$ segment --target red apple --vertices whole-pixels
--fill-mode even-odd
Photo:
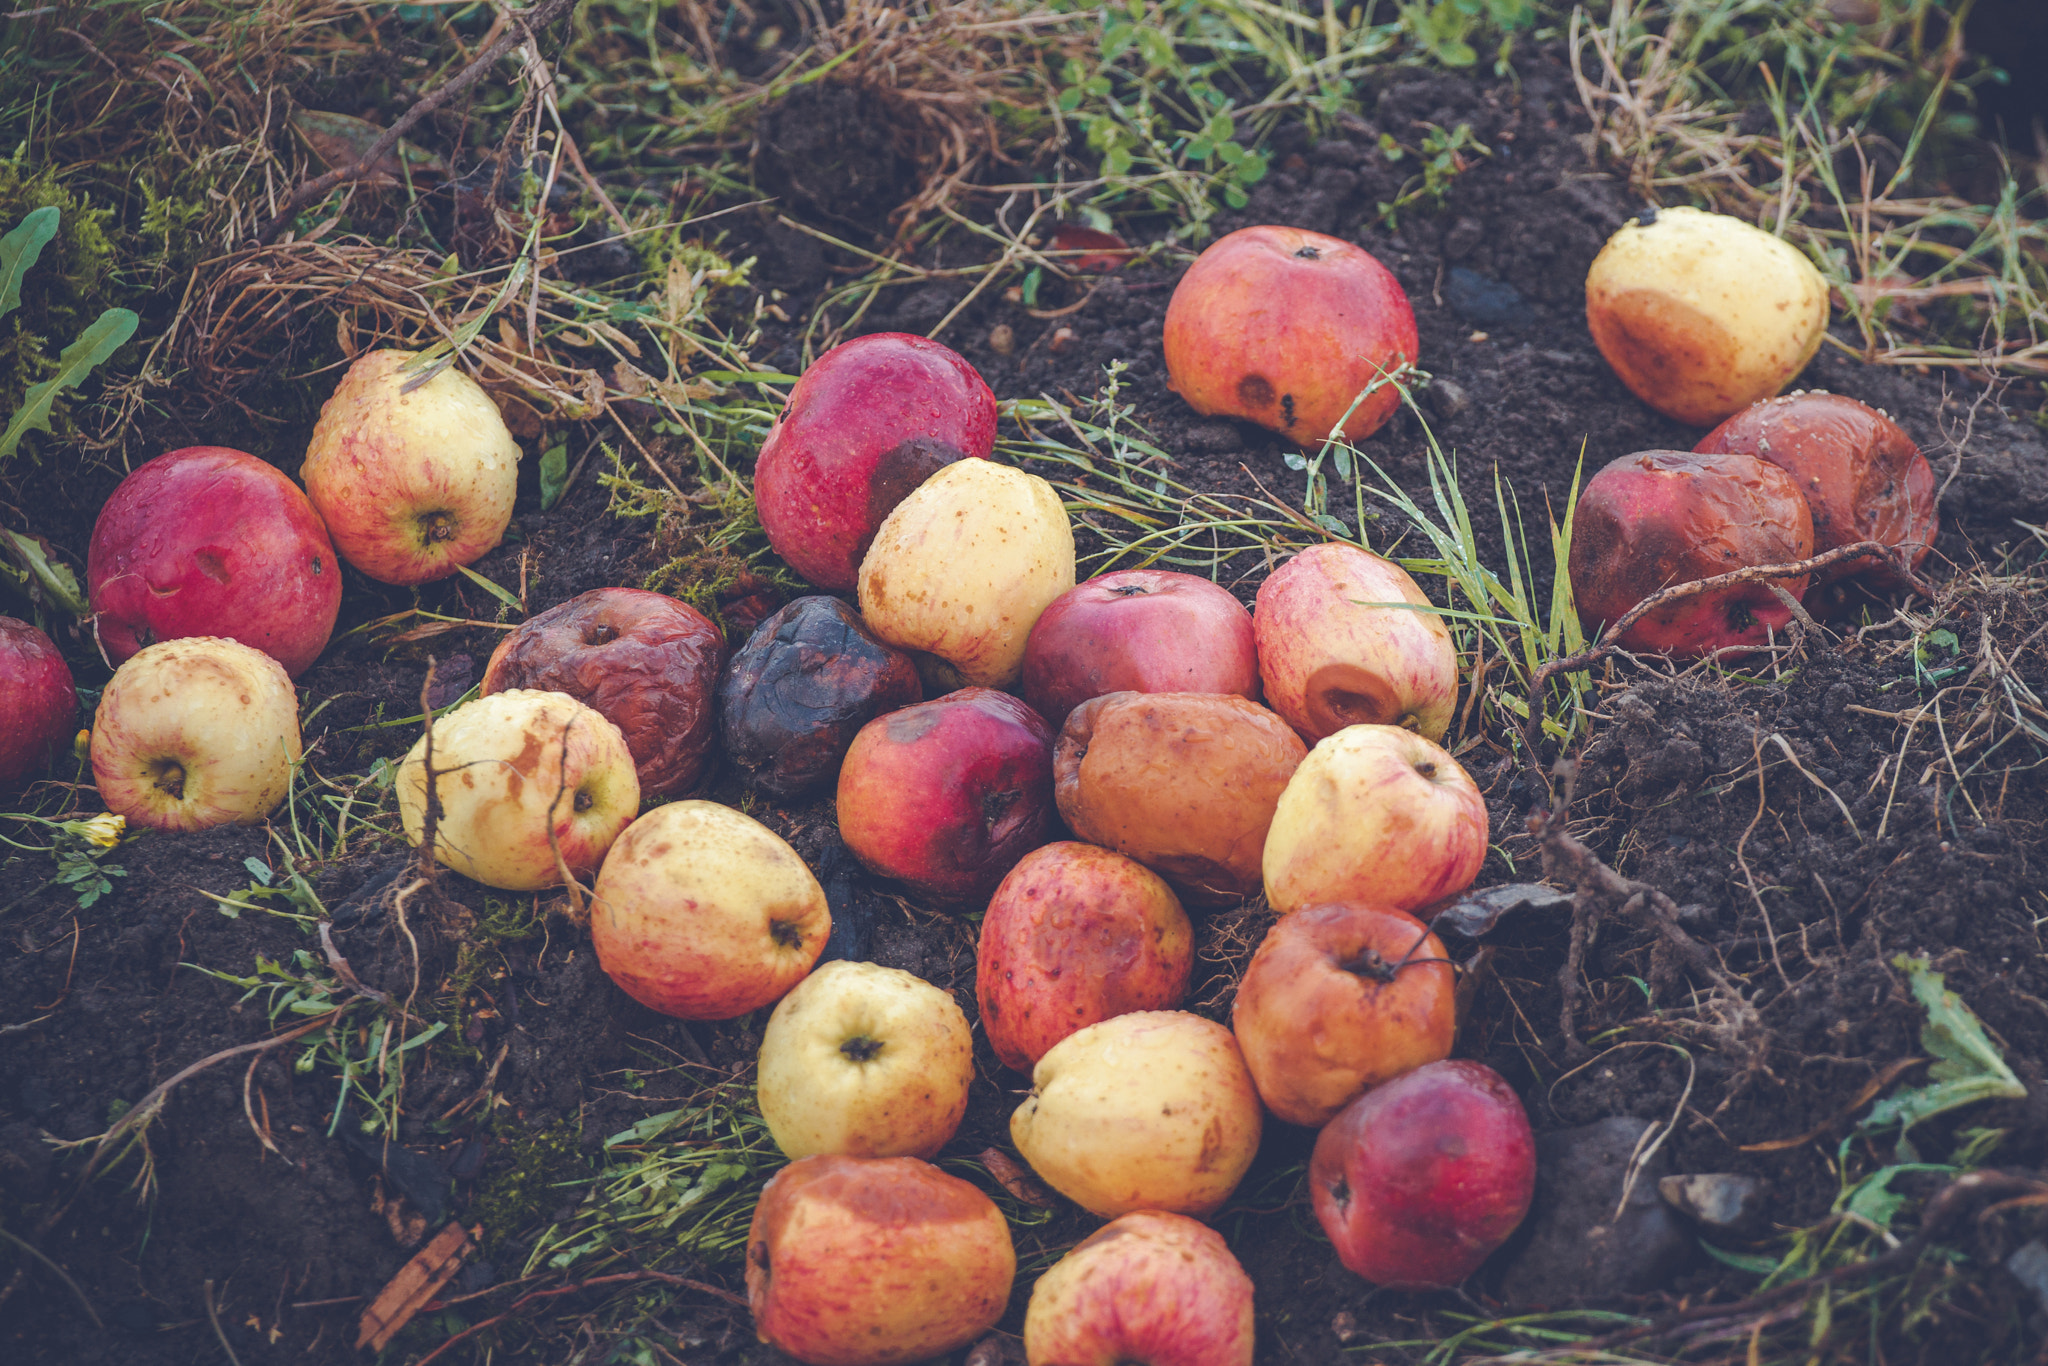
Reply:
[[[755,471],[755,499],[760,520],[774,550],[810,582],[831,593],[853,590],[861,561],[880,524],[899,502],[939,468],[961,458],[987,458],[992,451],[997,419],[996,402],[985,381],[967,361],[941,343],[901,333],[877,333],[849,340],[818,358],[798,380],[760,450]]]
[[[1321,1130],[1313,1152],[1309,1172],[1313,1210],[1346,1268],[1377,1285],[1410,1288],[1449,1288],[1466,1279],[1521,1223],[1534,1193],[1535,1144],[1522,1102],[1501,1076],[1476,1061],[1433,1062],[1366,1092]]]
[[[1116,691],[1236,694],[1257,702],[1260,694],[1259,668],[1250,614],[1226,589],[1195,575],[1153,569],[1134,569],[1102,575],[1081,583],[1054,600],[1039,617],[1026,643],[1021,695],[1057,728],[1074,707],[1093,697]]]
[[[825,1155],[797,1159],[770,1180],[761,1194],[748,1236],[746,1287],[759,1338],[811,1366],[893,1366],[946,1355],[981,1336],[999,1320],[1007,1305],[1016,1267],[1013,1243],[1001,1210],[974,1186],[913,1157],[869,1158]]]
[[[415,353],[382,349],[360,355],[321,409],[300,474],[342,557],[369,577],[388,584],[413,585],[447,577],[497,546],[508,526],[514,502],[520,451],[492,398],[460,368],[450,364],[422,384],[426,371],[407,372]]]
[[[9,700],[0,711],[0,791],[11,789],[44,768],[72,739],[79,706],[72,676],[59,650],[44,632],[16,618],[0,616],[0,694]]]
[[[792,799],[832,779],[859,729],[876,716],[922,700],[922,686],[912,657],[881,642],[845,602],[826,595],[795,599],[764,622],[734,656],[718,687],[719,726],[724,752],[753,785],[778,798]]]
[[[1192,1218],[1162,1211],[1137,1211],[1113,1220],[1076,1246],[1036,1282],[1023,1323],[1028,1366],[1121,1366],[1141,1362],[1151,1366],[1250,1366],[1254,1358],[1254,1285],[1219,1233]]]
[[[1304,549],[1273,572],[1257,590],[1254,626],[1267,705],[1280,714],[1311,744],[1349,725],[1363,723],[1402,725],[1434,741],[1444,737],[1454,713],[1458,686],[1458,658],[1448,629],[1412,578],[1400,565],[1351,545],[1331,542]]]
[[[1025,854],[1047,842],[1055,828],[1050,727],[1018,698],[986,688],[964,688],[940,698],[880,716],[858,732],[841,768],[836,803],[841,838],[865,866],[941,901],[963,903],[984,899]]]
[[[1364,1090],[1450,1054],[1455,1026],[1455,978],[1441,942],[1415,916],[1354,901],[1320,904],[1284,916],[1268,930],[1241,979],[1233,1008],[1232,1027],[1267,1109],[1284,1121],[1313,1128],[1325,1124]]]
[[[339,566],[324,523],[307,498],[282,472],[253,456],[229,448],[202,446],[171,451],[140,466],[117,486],[97,518],[88,552],[87,583],[98,639],[117,665],[156,640],[205,635],[237,639],[276,658],[293,678],[308,668],[325,648],[338,614],[342,588]]]
[[[486,696],[513,688],[564,693],[590,707],[618,727],[636,764],[642,798],[684,795],[699,783],[715,752],[713,693],[727,653],[720,630],[696,609],[660,593],[615,587],[592,590],[537,615],[506,636],[491,656],[480,690]]]
[[[1175,1008],[1184,1000],[1192,970],[1193,936],[1188,917],[1166,883],[1143,865],[1112,851],[1073,841],[1060,841],[1026,854],[999,886],[982,920],[977,958],[977,991],[982,1025],[999,1060],[1027,1074],[1049,1048],[1080,1028],[1126,1012]]]
[[[1361,392],[1419,356],[1418,332],[1412,307],[1398,282],[1372,254],[1349,242],[1292,227],[1256,226],[1232,232],[1208,247],[1182,277],[1165,312],[1163,343],[1170,384],[1198,413],[1249,419],[1303,445],[1319,445],[1341,423],[1347,440],[1360,442],[1390,418],[1402,399],[1398,386],[1384,383],[1352,410]]]
[[[1910,565],[1918,565],[1928,554],[1939,525],[1932,468],[1908,435],[1885,414],[1852,398],[1818,391],[1804,391],[1756,403],[1722,422],[1695,447],[1696,453],[1746,452],[1790,473],[1812,512],[1815,554],[1866,539],[1899,548]],[[1897,576],[1875,558],[1865,557],[1822,569],[1815,580],[1822,584],[1868,571],[1881,586],[1897,586]]]
[[[1483,796],[1456,760],[1439,746],[1400,727],[1359,725],[1345,729],[1317,744],[1295,771],[1278,800],[1263,848],[1262,872],[1269,905],[1282,914],[1321,902],[1357,900],[1408,912],[1466,889],[1477,875],[1488,849],[1489,817]]]
[[[1568,569],[1579,615],[1589,636],[1611,624],[1655,591],[1750,566],[1798,561],[1814,553],[1813,517],[1796,481],[1785,470],[1749,455],[1648,451],[1622,457],[1600,470],[1583,488],[1574,517]],[[1680,598],[1640,619],[1617,639],[1622,648],[1693,657],[1762,645],[1791,620],[1791,610],[1763,582],[1753,582]],[[1797,576],[1776,581],[1796,600],[1804,596],[1809,578]]]

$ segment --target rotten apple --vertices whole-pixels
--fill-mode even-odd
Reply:
[[[810,582],[831,593],[853,590],[860,564],[883,521],[904,498],[943,466],[965,458],[986,458],[992,450],[997,422],[996,402],[987,384],[967,361],[939,342],[901,333],[878,333],[852,339],[820,356],[798,380],[760,450],[755,473],[755,500],[761,523],[775,551]]]
[[[1459,660],[1449,631],[1417,584],[1400,565],[1352,545],[1330,542],[1302,550],[1275,570],[1257,591],[1253,618],[1266,702],[1311,744],[1351,724],[1398,724],[1435,741],[1444,737],[1455,711]]]
[[[72,738],[78,712],[78,700],[71,672],[57,647],[43,631],[18,619],[0,615],[0,695],[10,700],[0,711],[0,791],[11,790],[48,765]]]
[[[1007,1222],[993,1202],[971,1184],[912,1157],[872,1158],[825,1155],[797,1159],[775,1175],[762,1190],[748,1235],[745,1280],[759,1339],[812,1366],[896,1366],[942,1356],[981,1337],[1004,1314],[1017,1263]]]
[[[831,918],[824,890],[798,854],[777,834],[738,810],[703,800],[682,800],[655,808],[628,826],[605,858],[593,890],[590,929],[599,964],[616,985],[640,1003],[674,1017],[696,1020],[732,1019],[777,1001],[811,971],[830,936]]]
[[[1311,1158],[1309,1177],[1314,1212],[1346,1268],[1377,1285],[1406,1288],[1448,1288],[1463,1282],[1519,1225],[1533,1197],[1535,1174],[1534,1140],[1522,1101],[1499,1075],[1476,1061],[1450,1060],[1429,1063],[1366,1092],[1321,1130]]]
[[[1006,1065],[1027,1074],[1049,1048],[1080,1028],[1120,1014],[1178,1007],[1186,995],[1193,964],[1193,935],[1189,919],[1167,884],[1143,865],[1110,850],[1074,841],[1059,841],[1030,852],[1014,867],[991,898],[980,927],[976,979],[981,1023],[997,1057]]]
[[[1488,849],[1489,819],[1484,798],[1462,766],[1439,746],[1399,726],[1351,726],[1318,743],[1297,768],[1277,802],[1262,856],[1263,882],[1271,909],[1284,913],[1322,902],[1358,900],[1397,910],[1411,911],[1467,888],[1478,874]]]
[[[305,494],[280,471],[251,455],[227,448],[201,446],[175,450],[144,463],[117,486],[95,523],[88,552],[87,583],[97,638],[116,664],[157,640],[201,635],[234,638],[276,658],[294,679],[311,665],[327,644],[341,604],[341,573],[326,527]]]
[[[725,753],[753,785],[778,798],[791,799],[833,779],[857,732],[876,716],[921,701],[923,693],[912,657],[881,642],[845,602],[829,596],[809,596],[792,601],[762,623],[733,658],[717,688],[720,735]]]
[[[1218,1232],[1184,1215],[1146,1210],[1122,1215],[1080,1242],[1036,1282],[1026,1311],[1023,1334],[1027,1366],[1250,1366],[1254,1358],[1254,1295],[1252,1281]]]
[[[1266,933],[1240,981],[1232,1013],[1232,1028],[1264,1103],[1282,1121],[1319,1128],[1367,1089],[1450,1054],[1455,1024],[1455,978],[1441,942],[1416,917],[1355,900],[1312,906],[1282,917]]]
[[[1390,272],[1371,254],[1350,242],[1297,228],[1266,225],[1235,230],[1206,248],[1177,284],[1164,321],[1163,345],[1170,385],[1198,414],[1249,419],[1303,445],[1318,445],[1342,425],[1342,437],[1356,444],[1381,426],[1401,404],[1401,389],[1389,377],[1419,359],[1418,327],[1408,297]]]
[[[618,727],[634,760],[642,798],[679,796],[697,786],[715,753],[714,694],[726,651],[720,630],[699,611],[663,594],[621,587],[591,590],[534,616],[503,639],[490,658],[480,689],[485,697],[514,688],[564,693],[587,705]]]
[[[1097,576],[1060,595],[1043,612],[1026,639],[1021,694],[1051,725],[1060,726],[1073,708],[1090,698],[1117,691],[1237,694],[1257,702],[1260,692],[1259,668],[1250,613],[1225,588],[1195,575],[1152,569],[1133,569]]]
[[[835,800],[840,833],[848,849],[873,873],[900,880],[931,898],[955,904],[982,901],[1025,854],[1048,841],[1056,824],[1052,787],[1052,733],[1046,723],[1017,698],[985,688],[965,688],[937,699],[888,713],[868,723],[856,736],[841,767]]]
[[[1053,754],[1054,792],[1062,818],[1079,838],[1117,851],[1162,874],[1190,904],[1221,905],[1255,894],[1261,886],[1261,862],[1276,804],[1307,750],[1298,735],[1273,712],[1237,695],[1118,692],[1087,700],[1070,713]]]
[[[1582,490],[1575,515],[1568,567],[1577,609],[1589,638],[1658,590],[1751,566],[1795,562],[1813,555],[1813,518],[1794,478],[1783,469],[1749,455],[1648,451],[1619,458],[1599,471]],[[1693,657],[1762,646],[1791,619],[1793,609],[1771,590],[1773,582],[1795,601],[1803,597],[1810,579],[1800,575],[1764,582],[1748,582],[1676,599],[1638,619],[1616,642],[1624,648]]]

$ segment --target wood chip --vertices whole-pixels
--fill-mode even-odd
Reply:
[[[356,1347],[382,1351],[395,1335],[454,1277],[475,1247],[482,1225],[467,1230],[458,1222],[451,1222],[401,1268],[362,1315]]]
[[[1037,1181],[1028,1168],[1000,1150],[992,1147],[978,1154],[978,1160],[989,1173],[1012,1197],[1025,1204],[1041,1208],[1055,1208],[1056,1202],[1048,1191]]]

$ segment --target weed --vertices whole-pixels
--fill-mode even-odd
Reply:
[[[0,835],[0,842],[17,849],[52,855],[57,867],[53,877],[0,907],[1,916],[50,890],[63,887],[82,911],[114,891],[113,879],[126,877],[126,869],[106,860],[122,841],[127,830],[123,817],[106,813],[83,820],[55,820],[25,813],[9,813],[0,817],[41,826],[51,834],[50,845],[24,843]]]
[[[1391,134],[1382,132],[1379,142],[1381,153],[1391,162],[1398,163],[1412,155],[1420,161],[1420,171],[1406,180],[1393,201],[1378,203],[1378,214],[1390,231],[1398,228],[1398,216],[1402,211],[1419,206],[1433,212],[1442,208],[1452,181],[1470,167],[1467,151],[1483,156],[1491,155],[1490,149],[1476,139],[1469,124],[1459,124],[1450,132],[1430,123],[1419,148],[1409,148],[1395,140]]]

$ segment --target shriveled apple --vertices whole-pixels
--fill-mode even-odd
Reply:
[[[1812,514],[1793,477],[1780,468],[1750,455],[1646,451],[1617,459],[1598,472],[1582,491],[1575,515],[1569,570],[1578,612],[1588,635],[1598,632],[1658,590],[1750,566],[1794,562],[1813,555]],[[1791,609],[1762,581],[1682,597],[1640,618],[1618,639],[1623,648],[1692,657],[1763,645],[1791,619]],[[1810,580],[1803,575],[1773,581],[1795,600],[1803,596]]]
[[[1790,474],[1812,512],[1814,554],[1861,541],[1872,541],[1898,548],[1911,567],[1925,560],[1939,527],[1932,468],[1909,436],[1885,414],[1845,395],[1803,391],[1761,401],[1725,420],[1694,448],[1701,454],[1740,452],[1765,460]],[[1877,587],[1898,587],[1897,576],[1876,557],[1862,557],[1823,568],[1815,578],[1819,584],[1867,573]]]
[[[1030,631],[1048,605],[1074,585],[1074,540],[1066,513],[1050,483],[1019,469],[975,459],[946,466],[900,502],[878,529],[859,570],[859,601],[863,617],[878,637],[897,648],[926,652],[951,665],[968,685],[1004,688],[1018,682]]]
[[[1261,862],[1276,804],[1307,750],[1299,736],[1276,714],[1237,695],[1117,692],[1091,699],[1071,712],[1054,750],[1054,794],[1062,817],[1079,838],[1116,850],[1159,872],[1193,904],[1220,905],[1255,894],[1261,886]]]

